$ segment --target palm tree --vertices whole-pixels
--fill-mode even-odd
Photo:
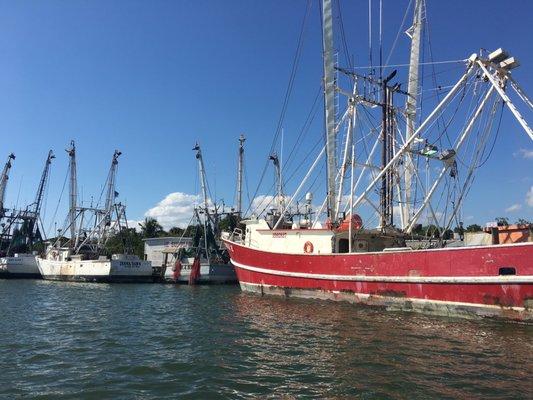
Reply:
[[[156,237],[160,235],[163,231],[162,227],[155,218],[147,217],[144,221],[143,223],[138,223],[141,228],[141,232],[144,237],[149,238]]]

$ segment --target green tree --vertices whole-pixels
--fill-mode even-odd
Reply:
[[[219,225],[219,231],[221,232],[225,231],[228,232],[232,232],[238,225],[238,219],[237,215],[233,214],[227,214],[224,218],[220,220]]]
[[[497,217],[496,220],[498,226],[508,226],[509,224],[508,219],[505,217]]]
[[[148,238],[160,236],[164,233],[164,231],[162,227],[155,218],[148,217],[146,217],[143,223],[138,223],[141,228],[141,233],[143,237]]]
[[[174,236],[179,237],[177,236],[182,236],[184,229],[177,227],[172,227],[168,232],[168,233],[170,236]]]
[[[517,225],[523,225],[527,226],[531,225],[531,222],[528,220],[521,218],[519,218],[516,222]]]
[[[439,238],[439,228],[435,225],[431,224],[424,228],[425,233],[426,231],[426,236],[435,238]]]
[[[468,225],[466,229],[467,232],[479,232],[483,230],[481,226],[477,224],[470,224],[472,225]]]
[[[105,247],[105,251],[107,255],[119,254],[123,253],[130,254],[134,254],[140,257],[141,259],[144,258],[144,243],[141,234],[137,232],[134,228],[120,230],[121,231],[107,240]]]

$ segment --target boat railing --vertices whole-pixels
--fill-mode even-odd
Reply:
[[[234,242],[239,243],[243,243],[244,241],[244,237],[242,229],[238,228],[234,228],[234,229],[231,235],[231,240]]]

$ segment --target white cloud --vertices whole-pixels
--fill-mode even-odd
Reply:
[[[514,204],[504,210],[507,212],[514,212],[520,210],[522,208],[521,204],[520,204],[516,203],[518,204]]]
[[[274,200],[274,196],[268,195],[259,195],[253,199],[250,209],[251,213],[252,213],[258,216],[262,215],[266,210],[267,212],[269,208],[274,207],[275,207]]]
[[[136,230],[138,233],[140,230],[139,222],[140,223],[143,221],[139,220],[129,220],[128,218],[127,222],[128,228],[132,228]]]
[[[515,157],[518,156],[519,156],[525,159],[533,159],[533,150],[524,149],[520,149],[518,152],[514,153]]]
[[[526,202],[528,206],[533,207],[533,187],[532,185],[526,195]]]
[[[277,196],[267,195],[260,195],[255,197],[250,208],[250,213],[258,216],[262,216],[272,208],[277,208],[277,203],[275,197]],[[289,203],[291,199],[291,197],[287,195],[284,196],[285,205]],[[297,205],[293,204],[289,207],[289,211],[295,211]]]
[[[193,216],[194,208],[200,201],[200,196],[179,192],[175,192],[169,194],[155,206],[145,213],[145,217],[151,217],[157,219],[160,224],[167,230],[175,226],[183,228],[187,226]]]

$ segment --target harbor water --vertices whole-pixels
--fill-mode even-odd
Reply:
[[[0,282],[0,399],[48,399],[273,398],[420,398],[467,398],[524,399],[533,397],[533,326],[491,321],[444,318],[380,310],[334,302],[263,297],[241,293],[237,286],[187,286],[144,284],[92,284],[15,280]]]

